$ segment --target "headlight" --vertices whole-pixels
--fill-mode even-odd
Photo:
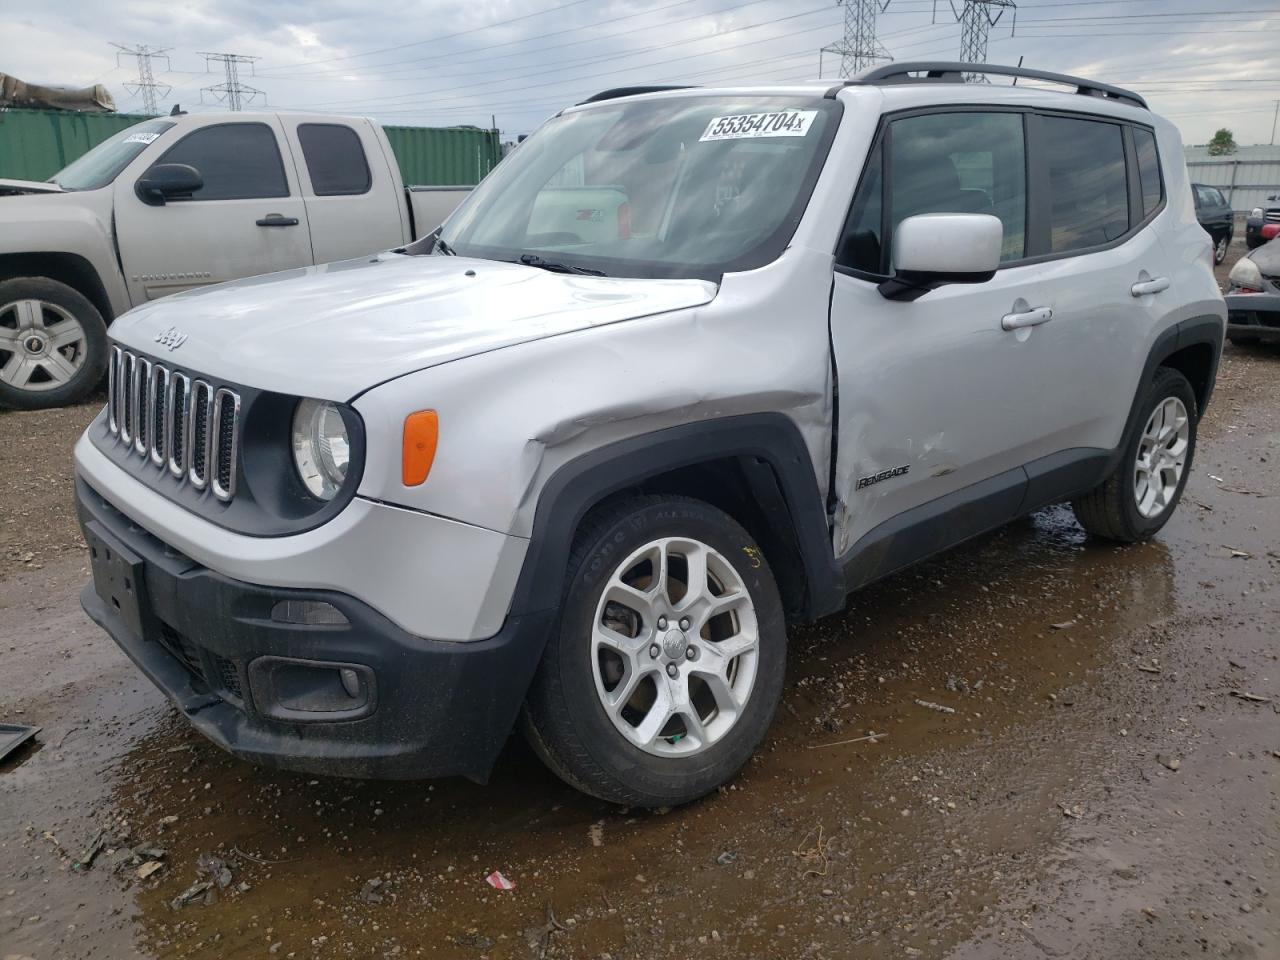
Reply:
[[[1261,291],[1263,287],[1262,275],[1258,266],[1253,260],[1246,256],[1236,262],[1229,274],[1229,282],[1235,287],[1243,288],[1252,291]]]
[[[304,398],[298,404],[294,417],[292,431],[293,456],[300,478],[311,493],[322,500],[331,500],[344,483],[350,459],[350,447],[347,429],[338,406],[330,402]]]
[[[1250,217],[1256,219],[1262,219],[1263,215],[1263,210],[1259,207],[1254,207],[1250,214]]]

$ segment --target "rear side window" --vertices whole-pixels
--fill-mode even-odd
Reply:
[[[1050,205],[1050,253],[1062,253],[1102,245],[1121,238],[1129,229],[1128,192],[1122,128],[1117,124],[1052,116],[1041,117],[1047,158]]]
[[[1027,177],[1022,114],[1018,113],[957,111],[904,117],[890,124],[887,153],[888,187],[886,198],[879,156],[871,161],[847,223],[840,256],[842,265],[877,274],[886,273],[892,257],[881,234],[884,201],[889,202],[889,238],[902,220],[915,215],[944,212],[981,213],[997,216],[1003,227],[1002,261],[1018,260],[1025,255]]]
[[[203,186],[192,194],[192,201],[285,197],[289,195],[286,177],[275,134],[268,125],[254,122],[218,124],[201,128],[189,134],[167,151],[158,162],[184,164],[194,167],[203,177]]]
[[[1149,216],[1158,208],[1163,197],[1163,188],[1155,138],[1151,131],[1138,127],[1133,127],[1133,134],[1139,172],[1143,207],[1143,217]]]
[[[313,124],[301,124],[296,130],[314,191],[317,196],[352,195],[365,193],[371,188],[371,173],[358,134],[348,126],[337,124]]]

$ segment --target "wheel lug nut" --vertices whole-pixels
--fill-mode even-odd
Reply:
[[[668,676],[672,678],[676,678],[678,674],[678,669],[675,664],[668,664],[666,670]]]
[[[657,621],[657,628],[664,631],[667,627],[667,620],[665,616],[660,616]]]
[[[691,620],[687,617],[683,617],[679,622],[680,628],[683,630],[688,630],[690,626]]]
[[[686,651],[686,658],[692,661],[697,659],[698,653],[697,649],[693,646],[689,646]]]
[[[659,656],[660,652],[660,647],[656,644],[650,646],[649,651],[651,658],[655,659]]]

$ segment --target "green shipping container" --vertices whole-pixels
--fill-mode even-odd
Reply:
[[[125,114],[99,114],[0,108],[0,178],[43,181],[99,143],[123,129],[149,117]],[[501,160],[501,147],[497,131],[466,127],[448,128],[384,127],[406,185],[475,185]]]

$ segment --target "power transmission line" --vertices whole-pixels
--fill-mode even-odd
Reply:
[[[124,88],[132,95],[141,95],[143,102],[143,112],[148,115],[158,115],[157,98],[167,96],[172,88],[166,84],[159,84],[155,82],[152,69],[152,58],[164,58],[168,69],[169,62],[167,51],[172,48],[152,48],[145,44],[129,46],[113,42],[112,46],[118,48],[117,59],[118,67],[122,56],[130,56],[135,57],[138,71],[138,81],[123,83]]]
[[[957,11],[956,0],[948,0],[954,17],[961,25],[960,62],[981,64],[987,62],[987,52],[990,29],[1001,19],[1007,9],[1014,10],[1014,26],[1016,30],[1016,14],[1017,4],[1012,0],[962,0],[962,8]],[[988,82],[984,74],[978,73],[964,74],[964,80],[971,82]]]
[[[265,100],[265,92],[261,90],[243,83],[239,80],[238,69],[240,64],[249,64],[252,73],[254,63],[261,58],[230,53],[218,53],[200,52],[206,58],[207,66],[217,62],[224,65],[225,79],[224,83],[211,85],[201,89],[201,98],[203,103],[203,94],[207,92],[220,102],[225,102],[231,111],[240,111],[244,102],[252,103],[259,95]]]
[[[849,78],[874,65],[877,61],[893,59],[886,49],[876,38],[876,16],[887,9],[891,0],[837,0],[838,5],[844,6],[844,32],[841,39],[820,49],[819,75],[822,75],[822,55],[828,53],[838,55],[840,59],[839,77]]]

